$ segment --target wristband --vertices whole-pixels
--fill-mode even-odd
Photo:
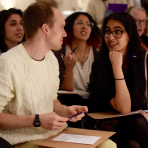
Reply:
[[[124,80],[126,78],[122,78],[120,79],[113,79],[116,80]]]

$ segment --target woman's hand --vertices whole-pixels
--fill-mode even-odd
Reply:
[[[67,52],[66,53],[66,54],[64,58],[64,63],[66,67],[66,69],[70,69],[69,70],[74,68],[74,67],[76,63],[76,58],[75,54],[72,54],[72,56],[70,51],[69,51]]]
[[[109,54],[109,58],[112,65],[112,68],[115,69],[121,68],[123,63],[123,57],[122,53],[114,51],[110,51]]]
[[[61,89],[64,90],[69,91],[73,91],[74,89],[74,78],[73,80],[74,76],[74,67],[76,63],[76,57],[73,53],[72,56],[70,51],[69,51],[67,52],[66,53],[66,54],[64,58],[64,63],[66,68],[65,69],[65,77],[63,82],[61,86]]]

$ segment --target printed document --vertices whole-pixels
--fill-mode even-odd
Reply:
[[[96,141],[100,139],[102,137],[92,136],[79,135],[71,134],[67,134],[63,133],[53,139],[51,140],[56,141],[69,142],[82,144],[86,144],[93,145]]]

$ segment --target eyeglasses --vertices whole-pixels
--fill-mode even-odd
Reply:
[[[145,20],[135,19],[136,24],[138,24],[138,25],[142,23],[142,25],[146,25],[147,21]]]
[[[93,28],[94,23],[90,22],[86,21],[88,22],[78,21],[80,20],[74,22],[76,25],[81,27],[85,25],[84,24],[89,27],[92,28]]]
[[[112,31],[108,30],[104,30],[103,33],[104,38],[109,38],[112,33],[115,39],[116,38],[121,38],[123,33],[127,31],[117,30]]]

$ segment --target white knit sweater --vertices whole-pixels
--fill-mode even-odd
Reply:
[[[59,85],[59,68],[57,60],[51,50],[45,55],[45,59],[42,61],[36,61],[31,58],[30,57],[22,44],[21,44],[5,53],[0,56],[0,112],[3,112],[18,115],[23,115],[42,114],[46,113],[53,112],[53,100],[57,98],[57,92]],[[12,144],[16,144],[28,141],[42,139],[49,137],[59,132],[60,131],[52,131],[46,130],[40,127],[36,128],[37,127],[28,127],[30,128],[25,128],[10,130],[0,130],[0,137],[2,137],[8,141]]]

